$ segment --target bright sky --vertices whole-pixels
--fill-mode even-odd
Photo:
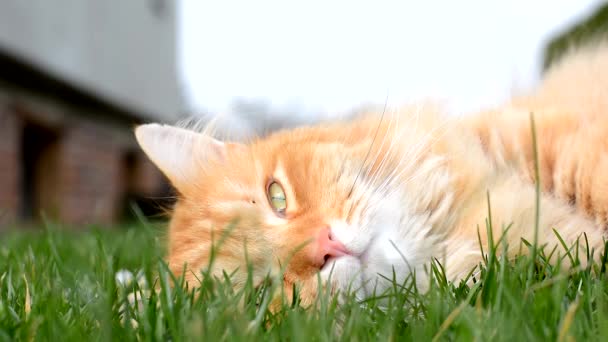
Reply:
[[[383,103],[388,94],[390,104],[420,100],[428,98],[446,100],[450,108],[456,112],[467,111],[497,103],[508,97],[513,91],[526,89],[538,80],[543,46],[547,39],[594,8],[598,1],[584,0],[489,1],[485,0],[441,1],[346,1],[312,0],[297,2],[281,0],[257,1],[215,1],[183,0],[180,9],[180,57],[182,77],[192,109],[208,109],[216,112],[226,110],[234,97],[263,98],[278,106],[299,105],[309,109],[329,111],[345,111],[359,104],[368,102]]]

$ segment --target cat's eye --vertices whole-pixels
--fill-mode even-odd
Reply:
[[[267,189],[267,193],[270,204],[275,211],[282,214],[286,211],[286,198],[284,190],[280,184],[276,182],[271,182]]]

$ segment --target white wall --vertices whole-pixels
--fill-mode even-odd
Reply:
[[[104,99],[129,110],[141,113],[149,118],[172,121],[183,108],[177,76],[176,53],[176,9],[175,2],[168,0],[3,0],[0,3],[0,48],[5,52],[34,64],[53,76],[85,89]],[[156,4],[161,4],[162,12],[154,11]]]

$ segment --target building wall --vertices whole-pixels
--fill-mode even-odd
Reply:
[[[178,82],[176,50],[176,2],[171,0],[27,0],[2,0],[0,4],[0,50],[34,65],[56,78],[67,82],[115,105],[140,114],[147,120],[174,121],[182,108],[182,99]]]
[[[122,219],[128,199],[136,199],[145,205],[147,199],[167,196],[167,184],[161,174],[147,159],[136,143],[132,130],[135,124],[147,121],[175,122],[182,109],[182,98],[177,75],[176,40],[176,2],[169,0],[5,0],[0,2],[0,230],[14,222],[36,220],[41,217],[64,224],[80,225],[90,223],[110,224]]]
[[[151,199],[166,196],[166,182],[158,170],[147,158],[136,144],[131,127],[120,123],[98,120],[94,113],[97,109],[75,106],[50,97],[43,97],[20,90],[10,91],[0,89],[0,169],[0,230],[16,222],[38,220],[42,218],[66,225],[74,225],[80,227],[84,224],[113,224],[123,219],[128,199]],[[35,158],[30,157],[35,149]]]

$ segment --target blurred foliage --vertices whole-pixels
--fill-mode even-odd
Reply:
[[[608,3],[604,3],[597,8],[590,16],[575,24],[569,29],[556,37],[549,42],[546,47],[544,53],[543,70],[547,70],[552,64],[559,60],[562,55],[572,49],[590,43],[601,40],[607,40],[608,36]]]

